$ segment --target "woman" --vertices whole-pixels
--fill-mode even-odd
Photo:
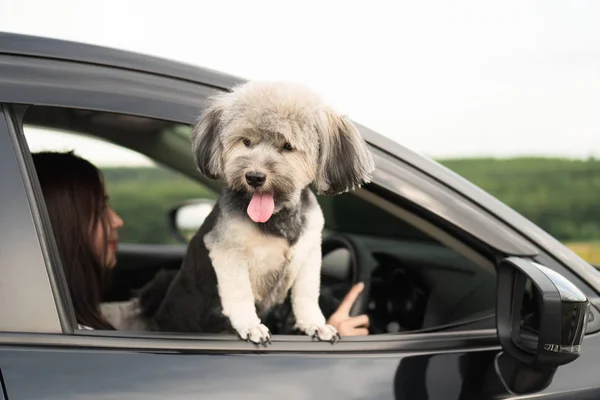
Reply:
[[[70,152],[64,153],[43,152],[32,155],[62,262],[78,324],[83,329],[96,329],[113,330],[114,328],[99,311],[106,279],[106,273],[116,265],[116,247],[118,239],[118,231],[123,225],[123,221],[110,207],[100,172],[94,165]]]
[[[146,326],[136,315],[137,309],[135,300],[127,303],[101,304],[107,272],[116,265],[117,255],[118,230],[123,226],[123,220],[110,208],[101,173],[93,164],[71,152],[62,153],[54,152],[40,152],[32,155],[65,273],[78,324],[80,329],[139,329]],[[352,288],[338,308],[329,318],[328,323],[336,327],[342,336],[359,335],[367,335],[369,319],[366,315],[350,317],[349,310],[364,287],[358,283]]]

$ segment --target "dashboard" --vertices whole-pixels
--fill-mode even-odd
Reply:
[[[496,279],[495,272],[477,264],[453,250],[435,242],[424,242],[367,236],[352,235],[353,239],[359,241],[369,252],[374,262],[369,273],[370,279],[366,314],[370,317],[370,333],[375,334],[420,331],[451,327],[459,322],[484,318],[490,319],[494,312]],[[335,310],[355,281],[352,270],[350,250],[343,248],[338,248],[325,255],[322,264],[322,292],[324,312],[326,316]],[[489,323],[494,324],[492,318]]]

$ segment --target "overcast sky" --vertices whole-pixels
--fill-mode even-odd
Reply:
[[[172,0],[164,2],[121,0],[88,1],[84,0],[0,0],[0,30],[68,39],[146,53],[225,71],[248,79],[282,79],[304,82],[325,95],[336,107],[353,118],[417,151],[433,157],[540,155],[576,157],[600,156],[600,2],[571,0],[511,1],[320,1],[190,1]]]

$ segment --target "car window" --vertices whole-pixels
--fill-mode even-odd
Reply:
[[[491,262],[474,257],[449,245],[424,225],[407,221],[364,195],[364,189],[335,196],[318,196],[325,218],[325,237],[335,233],[350,236],[365,249],[374,262],[371,278],[367,312],[371,320],[370,324],[373,334],[405,332],[442,327],[472,318],[489,317],[495,306],[495,271]],[[167,212],[174,204],[200,199],[204,208],[216,199],[217,191],[204,186],[198,181],[162,164],[178,165],[190,174],[196,174],[189,148],[189,126],[131,116],[61,108],[33,107],[25,114],[24,132],[30,151],[56,150],[61,151],[73,150],[99,167],[104,175],[111,205],[125,222],[120,234],[121,241],[146,245],[178,243],[169,226]],[[174,271],[180,267],[183,254],[160,248],[141,247],[138,251],[119,255],[114,285],[118,287],[119,295],[104,299],[106,305],[120,307],[114,300],[125,301],[160,272],[166,270]],[[353,279],[348,258],[335,251],[323,259],[322,296],[321,304],[327,317],[333,313],[352,285]],[[193,219],[193,213],[184,214],[186,225],[185,239],[198,228]]]

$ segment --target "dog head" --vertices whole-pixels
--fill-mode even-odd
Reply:
[[[192,147],[197,167],[202,174],[213,179],[224,179],[231,189],[247,194],[249,201],[248,213],[255,222],[265,222],[273,213],[299,200],[301,191],[310,184],[314,184],[318,194],[333,195],[354,189],[370,181],[374,166],[373,158],[357,129],[346,117],[335,112],[314,93],[302,86],[290,83],[274,83],[250,82],[233,88],[231,92],[220,94],[209,99],[203,112],[191,132]]]

